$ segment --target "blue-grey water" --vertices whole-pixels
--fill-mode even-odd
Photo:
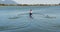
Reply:
[[[60,6],[0,6],[0,32],[60,32]],[[32,9],[33,14],[32,15],[33,19],[29,17],[29,10]],[[48,18],[47,16],[48,14]]]

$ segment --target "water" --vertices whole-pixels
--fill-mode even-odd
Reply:
[[[60,32],[60,6],[0,6],[0,32]],[[29,17],[29,13],[28,15],[30,9],[34,10],[33,11],[33,16],[32,14],[33,19]],[[46,17],[46,15],[49,15],[49,17]],[[55,17],[55,18],[54,19],[54,17]]]

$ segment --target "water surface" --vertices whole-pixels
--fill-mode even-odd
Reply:
[[[60,6],[0,6],[0,32],[38,32],[36,31],[41,32],[60,32]],[[32,17],[34,18],[32,20],[29,16],[29,10],[32,9],[33,13]],[[48,15],[52,17],[57,17],[55,18],[46,18],[46,15]]]

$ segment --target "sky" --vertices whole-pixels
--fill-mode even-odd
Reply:
[[[60,3],[60,0],[13,0],[20,4],[55,4]]]
[[[57,4],[60,3],[60,0],[0,0],[0,3],[5,3],[6,4],[6,3],[9,3],[12,4],[13,3],[13,4]],[[5,3],[5,2],[7,2]],[[13,2],[14,2],[14,3]]]
[[[0,4],[17,4],[17,2],[16,1],[8,0],[0,0]]]

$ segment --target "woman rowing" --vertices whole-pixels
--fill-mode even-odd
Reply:
[[[32,18],[32,10],[31,8],[29,14],[30,18]]]

